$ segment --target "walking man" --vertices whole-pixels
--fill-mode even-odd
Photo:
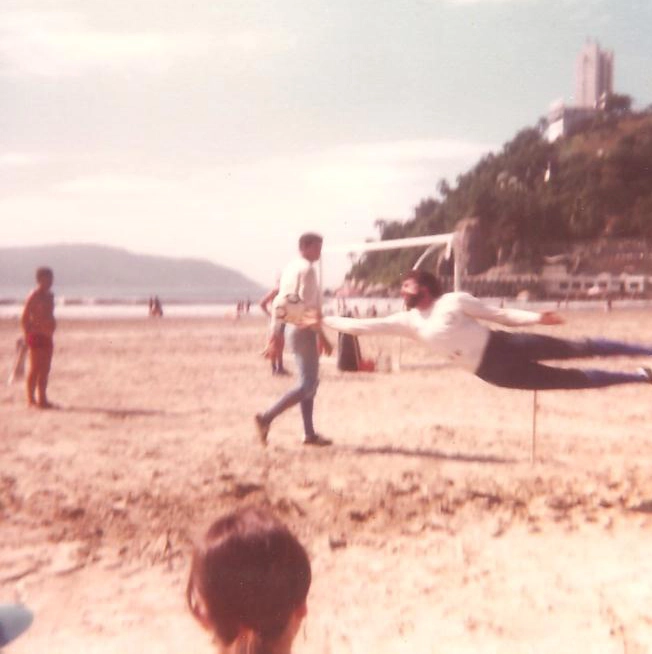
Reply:
[[[318,233],[304,233],[299,240],[299,256],[285,267],[280,278],[279,291],[273,302],[271,336],[266,355],[274,360],[283,344],[280,333],[275,327],[279,320],[274,309],[280,306],[288,295],[298,296],[306,311],[316,315],[314,326],[293,325],[288,324],[287,339],[294,353],[299,377],[298,385],[290,390],[266,411],[255,416],[255,423],[261,443],[266,444],[271,423],[279,415],[296,404],[300,405],[304,431],[303,443],[307,445],[330,446],[331,441],[318,434],[315,430],[313,423],[314,400],[318,385],[319,357],[322,351],[328,355],[332,350],[330,344],[323,334],[318,323],[321,318],[322,297],[314,264],[320,259],[323,239]]]

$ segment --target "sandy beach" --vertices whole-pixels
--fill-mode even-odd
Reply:
[[[32,629],[7,649],[13,654],[212,653],[211,641],[191,619],[183,601],[191,539],[214,517],[245,502],[269,504],[295,531],[311,554],[314,577],[306,626],[294,645],[298,654],[394,653],[641,653],[652,651],[652,502],[651,387],[643,384],[596,391],[538,393],[536,460],[532,462],[533,393],[496,389],[463,371],[440,366],[416,344],[401,343],[401,372],[340,373],[333,359],[323,362],[315,419],[320,432],[336,441],[332,449],[302,447],[299,410],[290,410],[274,424],[266,450],[256,441],[252,418],[293,383],[293,378],[275,378],[260,355],[267,329],[264,319],[166,318],[159,320],[60,320],[49,393],[59,410],[41,411],[26,408],[23,383],[6,386],[19,330],[16,320],[0,320],[0,520],[0,602],[23,601],[36,612]],[[541,330],[567,336],[595,335],[650,342],[649,311],[565,312],[566,325]],[[384,360],[398,345],[391,339],[360,340],[364,356]],[[637,361],[612,358],[603,367],[632,370]]]

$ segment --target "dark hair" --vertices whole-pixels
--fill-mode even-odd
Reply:
[[[433,298],[439,298],[442,294],[442,288],[440,283],[436,276],[430,272],[416,269],[416,270],[413,269],[404,275],[403,280],[413,279],[421,286],[425,287]]]
[[[298,242],[299,249],[302,250],[306,247],[310,246],[315,243],[323,243],[323,237],[319,234],[312,232],[308,232],[301,235]]]
[[[264,509],[250,507],[226,515],[212,524],[201,541],[195,546],[186,593],[187,603],[195,618],[214,633],[224,645],[230,646],[246,631],[252,632],[261,649],[266,643],[272,643],[282,635],[295,611],[305,603],[311,580],[311,567],[306,551],[285,525]]]
[[[39,267],[36,271],[36,275],[35,275],[37,282],[44,278],[48,278],[53,279],[53,272],[51,268],[47,267]]]

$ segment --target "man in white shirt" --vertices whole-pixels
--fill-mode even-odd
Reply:
[[[373,333],[401,336],[420,341],[434,352],[494,385],[510,388],[535,390],[596,388],[618,384],[651,382],[652,372],[649,368],[640,368],[633,373],[591,369],[561,368],[540,364],[541,360],[557,360],[603,356],[652,356],[652,347],[604,339],[566,340],[539,334],[491,330],[477,319],[499,323],[508,326],[521,326],[537,324],[556,325],[564,321],[554,312],[538,312],[490,307],[468,293],[457,292],[442,294],[436,276],[424,271],[412,271],[405,277],[401,290],[407,309],[383,318],[365,319],[326,317],[322,320],[323,325],[349,334],[360,335]]]
[[[289,325],[287,338],[294,352],[299,378],[298,385],[285,394],[269,410],[255,415],[255,424],[261,441],[266,444],[271,423],[276,417],[295,404],[300,403],[304,429],[303,444],[321,446],[330,445],[331,441],[316,433],[313,423],[314,398],[318,387],[319,357],[321,350],[330,355],[331,347],[318,325],[311,326]],[[275,356],[282,345],[279,330],[280,322],[274,309],[284,302],[287,296],[297,296],[302,303],[306,313],[314,316],[317,324],[321,316],[322,298],[316,271],[313,264],[320,259],[323,238],[319,235],[314,233],[304,233],[299,240],[299,257],[288,264],[281,275],[278,294],[274,297],[272,316],[272,333],[266,354],[270,359]]]

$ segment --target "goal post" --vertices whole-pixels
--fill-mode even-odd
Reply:
[[[324,254],[363,254],[367,252],[384,251],[399,249],[423,247],[427,248],[414,263],[413,269],[418,269],[432,252],[442,247],[447,247],[447,256],[456,251],[460,243],[459,233],[455,232],[450,233],[374,241],[368,241],[355,243],[328,245],[323,248]],[[461,290],[461,268],[455,259],[454,266],[454,287],[456,291]],[[320,258],[320,279],[323,279],[323,264]]]
[[[355,243],[330,245],[325,247],[324,251],[330,253],[361,253],[371,251],[376,251],[437,245],[442,246],[451,244],[455,233],[432,235],[375,241],[367,241]]]
[[[457,250],[461,245],[461,240],[458,232],[375,241],[368,241],[355,243],[328,245],[323,248],[324,254],[363,254],[367,252],[396,250],[397,249],[426,247],[425,251],[419,256],[412,267],[413,271],[419,269],[430,254],[439,248],[446,247],[448,258],[452,253],[457,254]],[[461,290],[461,267],[458,263],[458,256],[454,258],[454,290]],[[391,365],[394,370],[401,370],[401,342],[399,338],[398,347],[398,355]],[[323,264],[320,258],[320,280],[323,280]]]

